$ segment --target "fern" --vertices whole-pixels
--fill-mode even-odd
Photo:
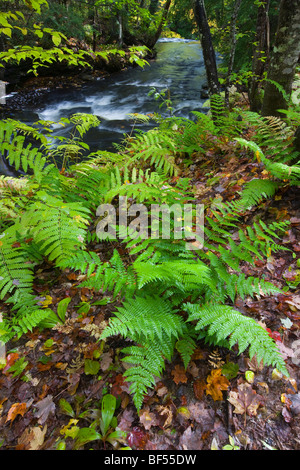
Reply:
[[[109,325],[102,334],[102,339],[111,335],[120,334],[125,337],[129,337],[133,336],[137,342],[146,338],[149,341],[153,341],[155,336],[161,341],[165,335],[170,341],[173,337],[177,337],[182,331],[182,321],[179,316],[173,315],[170,303],[154,295],[155,296],[138,297],[124,302],[123,307],[119,307],[115,313],[116,317],[111,319]]]
[[[156,342],[146,343],[142,346],[133,346],[122,349],[123,354],[128,354],[121,360],[131,365],[124,374],[125,380],[130,382],[129,390],[133,396],[133,400],[137,410],[141,409],[144,398],[147,394],[149,389],[155,387],[155,377],[160,377],[165,367],[165,361],[163,352]]]
[[[238,343],[239,354],[249,347],[249,355],[251,359],[255,354],[259,364],[262,360],[264,364],[274,366],[284,374],[288,375],[284,361],[276,344],[266,331],[252,319],[243,315],[231,307],[224,305],[208,304],[201,306],[187,303],[185,307],[189,314],[188,321],[196,321],[196,331],[207,328],[207,336],[216,335],[217,341],[222,341],[228,338],[229,345],[231,348]]]
[[[288,180],[290,184],[298,185],[300,178],[300,165],[292,165],[290,166],[286,164],[278,162],[273,162],[267,158],[264,154],[262,150],[255,142],[249,141],[245,139],[239,138],[234,139],[245,147],[250,149],[255,152],[256,158],[262,161],[268,171],[276,178],[280,180]]]
[[[139,136],[135,137],[128,148],[128,152],[135,155],[134,159],[137,161],[141,160],[148,163],[151,167],[153,165],[156,170],[162,170],[167,175],[175,175],[179,172],[175,162],[176,146],[171,132],[163,132],[156,128],[144,133]]]
[[[241,205],[247,209],[257,205],[265,198],[271,198],[276,192],[279,186],[277,182],[267,179],[254,179],[246,183],[241,193]]]
[[[24,226],[29,227],[33,236],[35,243],[38,244],[40,252],[50,260],[55,261],[58,265],[73,254],[78,248],[82,247],[85,239],[87,219],[89,211],[78,203],[67,203],[46,193],[41,191],[36,194],[39,200],[32,203],[22,217],[21,222]]]
[[[111,318],[108,326],[102,334],[101,339],[104,339],[112,335],[120,334],[124,337],[132,340],[136,343],[141,345],[123,349],[122,352],[129,355],[122,360],[136,365],[128,369],[124,375],[127,381],[131,382],[130,390],[133,394],[133,399],[136,407],[140,410],[143,399],[149,387],[153,387],[155,383],[155,376],[160,377],[162,371],[164,367],[165,358],[171,360],[176,339],[183,333],[184,327],[183,321],[179,316],[174,314],[171,303],[163,300],[157,296],[136,297],[125,302],[122,307],[119,307],[115,313],[115,317]]]
[[[6,339],[37,327],[50,327],[59,320],[51,309],[43,309],[32,291],[34,268],[46,258],[61,269],[72,269],[84,275],[80,286],[109,294],[119,305],[100,338],[104,340],[112,336],[119,335],[132,342],[123,352],[125,362],[130,365],[124,375],[129,383],[135,405],[140,409],[147,390],[163,372],[166,360],[172,361],[174,351],[178,351],[186,368],[201,336],[213,344],[223,344],[230,348],[237,343],[240,353],[248,348],[251,355],[286,372],[284,363],[274,342],[255,321],[242,315],[225,303],[234,303],[237,296],[272,295],[279,290],[271,284],[241,272],[241,265],[253,263],[255,257],[261,259],[282,248],[279,243],[280,233],[286,229],[286,223],[265,224],[260,220],[242,230],[236,229],[246,210],[273,196],[283,178],[298,180],[299,169],[296,165],[289,167],[280,161],[272,161],[264,148],[257,143],[235,138],[241,145],[248,146],[264,164],[272,176],[268,179],[249,181],[235,201],[214,204],[206,218],[204,248],[196,253],[186,249],[185,239],[175,239],[174,231],[175,219],[170,221],[170,239],[141,238],[122,238],[121,251],[116,242],[112,255],[99,255],[91,249],[96,237],[93,231],[97,213],[96,208],[102,203],[116,204],[119,197],[124,196],[138,203],[162,205],[183,204],[193,200],[188,181],[184,179],[169,181],[169,177],[177,174],[176,157],[184,152],[191,154],[214,141],[224,143],[224,131],[230,138],[238,135],[245,124],[235,120],[235,114],[227,115],[222,102],[217,98],[211,102],[214,120],[200,113],[194,113],[196,121],[172,119],[161,122],[160,127],[127,140],[119,155],[96,151],[89,160],[68,167],[67,174],[48,164],[49,148],[46,144],[38,150],[26,144],[25,137],[34,130],[20,126],[16,134],[11,122],[0,125],[1,151],[17,169],[28,171],[33,175],[18,184],[0,178],[0,197],[3,203],[3,213],[9,216],[5,221],[5,229],[0,239],[0,297],[9,305],[11,318],[5,319],[7,327]],[[74,135],[75,130],[81,138],[92,126],[97,125],[97,119],[76,115],[63,123],[74,125],[72,138],[62,144],[67,151],[85,148]],[[261,139],[265,144],[279,122],[269,122],[267,131]],[[9,204],[9,197],[16,205]]]
[[[31,143],[25,146],[25,137],[23,136],[15,135],[15,130],[11,123],[0,122],[0,152],[9,162],[9,164],[14,166],[16,170],[22,169],[26,173],[30,170],[34,173],[36,181],[40,182],[44,171],[44,173],[50,170],[51,165],[46,168],[47,158],[39,151],[37,147],[33,147]]]
[[[3,233],[0,236],[0,299],[4,299],[5,295],[11,293],[16,290],[26,293],[30,292],[32,288],[33,278],[33,272],[32,265],[28,260],[23,250],[18,244],[16,232],[16,228],[14,226],[9,228]]]
[[[295,127],[291,125],[287,125],[287,123],[278,117],[270,116],[265,116],[263,117],[256,113],[247,111],[243,111],[241,114],[246,121],[252,126],[255,131],[255,133],[252,138],[256,144],[267,152],[267,155],[270,160],[284,163],[295,160],[299,154],[295,150],[292,145],[294,139]]]

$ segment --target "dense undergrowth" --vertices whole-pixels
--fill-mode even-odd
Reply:
[[[129,365],[124,376],[129,383],[135,406],[139,410],[148,391],[163,372],[166,363],[178,351],[186,368],[199,341],[203,339],[211,344],[234,348],[240,353],[248,349],[249,356],[288,375],[284,360],[275,342],[260,324],[236,310],[235,299],[250,296],[271,295],[280,291],[274,284],[241,272],[241,266],[254,263],[284,249],[280,239],[289,226],[286,221],[268,223],[258,219],[241,230],[240,223],[251,209],[264,200],[274,196],[279,187],[299,184],[300,173],[299,156],[293,144],[295,130],[299,123],[299,116],[291,106],[284,119],[266,118],[242,109],[225,110],[220,96],[211,99],[211,116],[195,112],[193,120],[152,116],[157,125],[152,130],[126,138],[115,153],[98,151],[81,160],[82,153],[89,150],[83,138],[90,127],[98,125],[96,116],[77,114],[59,124],[71,126],[70,137],[54,145],[51,136],[51,122],[39,122],[33,127],[8,119],[0,123],[1,152],[12,166],[22,174],[19,178],[0,177],[1,226],[0,243],[0,297],[3,307],[3,319],[1,325],[1,340],[6,343],[34,329],[50,328],[67,320],[69,297],[64,298],[53,311],[38,298],[33,288],[40,266],[46,259],[53,270],[71,270],[82,275],[81,285],[103,295],[102,304],[109,302],[116,307],[108,325],[103,329],[100,339],[104,341],[115,335],[123,336],[128,346],[122,349],[123,361]],[[234,200],[204,205],[204,242],[191,238],[191,227],[184,227],[183,220],[171,219],[170,238],[132,235],[130,231],[124,235],[123,227],[115,221],[116,239],[101,239],[108,248],[101,251],[92,249],[99,240],[99,224],[105,220],[106,213],[98,209],[102,204],[118,209],[121,195],[126,202],[128,214],[134,203],[150,209],[152,204],[170,207],[175,204],[183,211],[185,206],[199,202],[188,179],[181,177],[179,160],[189,167],[196,158],[227,154],[238,157],[243,154],[260,163],[263,169],[261,178],[254,178],[245,184]],[[147,116],[134,115],[134,119],[151,119]],[[193,244],[193,249],[187,249],[187,241]],[[182,237],[177,235],[178,221]]]

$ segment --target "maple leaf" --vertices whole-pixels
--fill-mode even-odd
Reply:
[[[27,404],[25,403],[14,403],[10,408],[8,412],[6,422],[10,421],[13,422],[16,417],[16,416],[20,414],[22,416],[24,415],[27,409]]]
[[[146,430],[148,430],[153,426],[157,426],[158,424],[155,415],[151,412],[149,412],[149,409],[145,409],[140,412],[140,421],[143,425]]]
[[[211,395],[214,401],[222,400],[223,398],[222,390],[227,390],[229,386],[229,382],[227,378],[226,377],[222,375],[222,373],[221,369],[216,369],[211,371],[211,373],[207,378],[206,394],[207,394]]]
[[[247,383],[243,383],[238,386],[238,392],[230,391],[228,400],[235,408],[233,413],[240,414],[247,414],[250,416],[254,416],[257,414],[257,410],[262,401],[262,396],[256,393],[256,391],[252,389],[251,385]]]
[[[55,410],[55,405],[53,401],[52,400],[52,395],[47,395],[44,399],[40,401],[35,405],[38,409],[38,411],[35,415],[40,419],[38,420],[39,424],[44,424],[45,422],[48,418],[49,414],[54,412]]]
[[[184,383],[188,382],[187,381],[187,378],[185,369],[184,367],[180,365],[176,365],[174,370],[171,372],[174,378],[173,377],[173,381],[177,384],[181,382]]]
[[[44,442],[45,435],[47,430],[47,426],[45,426],[42,430],[41,428],[36,426],[37,427],[27,428],[25,430],[18,440],[18,445],[16,449],[19,450],[39,450],[43,444]]]
[[[193,387],[195,398],[199,399],[197,400],[202,400],[204,393],[204,392],[206,388],[206,384],[204,380],[202,379],[198,379],[193,382]]]

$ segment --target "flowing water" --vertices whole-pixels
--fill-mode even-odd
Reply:
[[[123,140],[125,134],[131,133],[132,121],[129,117],[128,113],[137,113],[144,114],[158,112],[163,115],[166,111],[165,107],[159,108],[160,102],[156,101],[153,96],[147,95],[154,87],[158,93],[168,88],[175,116],[191,118],[193,110],[204,111],[203,104],[205,100],[200,98],[201,87],[206,83],[206,76],[202,53],[199,42],[181,39],[161,39],[157,44],[157,58],[143,68],[135,67],[113,74],[106,78],[97,79],[84,85],[79,89],[58,89],[46,95],[42,105],[37,109],[31,108],[27,110],[23,110],[22,115],[14,117],[29,124],[38,119],[58,121],[62,118],[78,112],[89,113],[96,115],[100,121],[99,127],[91,129],[86,135],[85,140],[89,145],[91,151],[101,150],[114,150],[113,143],[118,143]],[[68,128],[64,129],[58,127],[54,135],[66,135]],[[147,125],[137,127],[147,130]]]

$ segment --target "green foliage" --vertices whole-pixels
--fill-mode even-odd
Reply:
[[[111,336],[120,335],[131,343],[122,350],[123,358],[130,366],[125,373],[137,410],[141,407],[148,389],[163,372],[166,360],[171,361],[175,350],[179,353],[186,368],[199,340],[203,338],[211,344],[221,344],[231,349],[237,343],[239,352],[249,349],[249,354],[287,374],[283,359],[274,341],[259,324],[231,307],[238,297],[272,295],[281,291],[267,281],[242,273],[241,266],[254,263],[255,258],[262,259],[281,249],[280,239],[287,226],[285,222],[267,224],[259,220],[241,230],[238,225],[246,210],[273,196],[283,180],[294,184],[299,176],[299,167],[271,160],[265,145],[264,153],[258,143],[237,136],[245,124],[230,125],[235,116],[223,114],[224,108],[217,99],[211,117],[195,113],[196,121],[173,119],[163,120],[156,129],[129,139],[117,154],[98,151],[79,163],[67,165],[68,171],[59,171],[51,150],[36,129],[5,122],[0,125],[3,139],[1,150],[11,164],[28,172],[26,178],[8,181],[5,177],[0,179],[0,198],[3,203],[2,220],[4,229],[0,236],[0,296],[10,310],[3,323],[5,341],[37,328],[53,327],[56,323],[65,321],[70,298],[65,299],[58,305],[57,312],[43,306],[42,301],[33,294],[34,272],[45,259],[56,269],[71,269],[85,276],[80,285],[102,293],[111,301],[119,302],[100,339],[108,341]],[[116,241],[100,241],[104,249],[100,254],[92,249],[97,237],[97,207],[103,203],[113,204],[116,209],[121,195],[130,202],[171,206],[176,203],[181,208],[194,197],[186,179],[169,178],[176,173],[176,157],[184,152],[190,156],[202,146],[204,152],[211,144],[231,146],[238,152],[241,145],[250,149],[271,174],[268,179],[254,179],[248,182],[235,201],[213,204],[205,214],[203,249],[187,250],[185,235],[177,239],[175,235],[176,220],[170,219],[170,238],[131,236],[130,232]],[[89,127],[97,125],[97,119],[76,114],[66,123],[74,125],[69,140],[64,141],[66,149],[83,138]],[[87,427],[77,438],[77,446],[96,438]],[[39,143],[39,147],[26,143],[28,136]],[[7,203],[11,194],[17,204],[12,206]],[[121,234],[122,227],[116,224],[116,233]]]
[[[237,342],[240,354],[249,346],[249,355],[251,359],[255,354],[259,364],[262,360],[265,365],[266,364],[279,366],[284,373],[287,373],[284,361],[280,356],[278,348],[271,339],[267,331],[261,328],[255,320],[244,316],[233,308],[229,306],[213,304],[206,304],[202,306],[197,305],[187,304],[186,308],[189,313],[188,321],[197,321],[196,331],[208,328],[207,335],[209,337],[213,336],[216,343],[221,342],[228,338],[229,347],[232,348]]]

